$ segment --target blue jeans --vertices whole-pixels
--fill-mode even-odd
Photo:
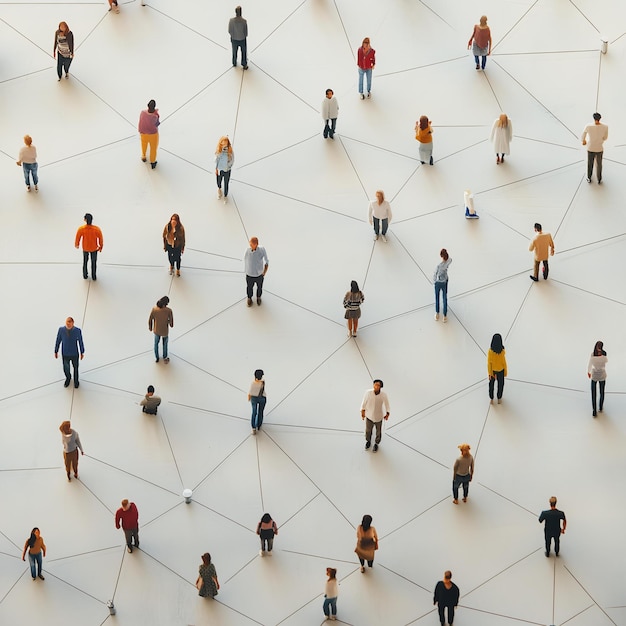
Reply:
[[[68,383],[71,378],[70,363],[71,363],[73,368],[74,378],[75,383],[77,383],[79,379],[78,369],[79,363],[79,355],[78,354],[74,355],[62,355],[63,370]]]
[[[168,341],[169,337],[165,336],[161,337],[161,336],[154,333],[154,348],[155,358],[159,359],[159,342],[162,338],[163,342],[163,359],[167,358],[168,354]]]
[[[235,66],[237,65],[237,53],[238,49],[241,49],[241,65],[245,68],[247,65],[247,40],[235,40],[231,39],[232,55],[232,65]]]
[[[381,220],[379,218],[373,217],[373,223],[374,231],[376,235],[379,235],[379,230],[380,222],[382,222],[382,235],[385,236],[388,228],[388,218],[385,218]]]
[[[444,317],[447,317],[447,288],[448,284],[446,280],[446,282],[435,282],[435,307],[437,315],[440,311],[440,299],[439,297],[440,291],[443,295],[443,313]]]
[[[337,597],[330,598],[326,597],[323,604],[323,611],[326,616],[333,615],[337,616]]]
[[[32,178],[34,185],[38,185],[38,163],[22,163],[23,170],[25,181],[26,186],[30,186],[30,176],[32,173]]]
[[[224,197],[228,197],[230,174],[231,176],[231,170],[220,170],[216,176],[217,186],[220,190],[222,186],[222,179],[224,182]]]
[[[29,551],[28,555],[32,578],[36,578],[37,576],[41,574],[42,568],[42,550],[38,553],[33,555]],[[37,570],[36,566],[37,564]]]
[[[452,487],[453,491],[453,498],[458,501],[458,495],[459,487],[462,486],[463,488],[463,497],[467,499],[469,488],[470,478],[470,474],[462,475],[456,474],[454,478]]]
[[[251,419],[251,425],[253,429],[257,429],[261,427],[263,420],[264,410],[266,402],[266,397],[262,396],[260,397],[256,396],[252,396],[251,399],[252,412]]]
[[[358,68],[359,76],[359,93],[363,95],[363,79],[365,75],[367,78],[367,93],[371,92],[372,73],[372,69],[363,70],[365,69]]]
[[[482,68],[484,71],[486,64],[487,60],[487,56],[482,56]],[[479,63],[479,56],[475,55],[474,54],[475,63],[478,67]]]

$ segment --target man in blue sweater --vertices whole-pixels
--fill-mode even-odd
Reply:
[[[74,387],[78,389],[79,385],[78,367],[79,363],[79,350],[80,352],[80,360],[82,360],[84,355],[84,347],[81,329],[74,326],[74,321],[71,316],[66,319],[65,325],[58,329],[54,352],[57,359],[60,345],[62,349],[63,370],[65,375],[64,387],[68,387],[71,381],[70,366],[70,362],[72,363],[74,376]]]

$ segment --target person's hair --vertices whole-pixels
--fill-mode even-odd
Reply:
[[[504,347],[501,334],[497,333],[492,336],[490,349],[497,354],[499,354],[503,351]]]
[[[329,576],[329,580],[331,580],[336,579],[337,569],[335,568],[326,568],[327,574]]]
[[[357,293],[360,291],[358,285],[358,283],[354,280],[351,281],[351,286],[350,291],[353,293]]]
[[[203,562],[205,565],[209,565],[211,562],[211,557],[210,553],[207,552],[200,556]]]
[[[601,114],[597,112],[593,114],[593,119],[599,121],[601,118]]]
[[[263,523],[267,523],[271,521],[272,521],[271,515],[268,513],[266,513],[262,516],[261,521]]]
[[[216,149],[215,153],[216,155],[221,153],[223,149],[222,143],[225,142],[228,149],[228,153],[230,157],[233,153],[233,150],[232,145],[228,136],[222,136],[219,140]]]
[[[147,107],[147,108],[150,113],[154,113],[154,112],[156,108],[156,103],[154,99],[152,99],[148,102]]]
[[[425,130],[427,129],[429,125],[429,121],[427,116],[423,115],[419,117],[419,126],[421,130]]]
[[[444,248],[442,248],[440,252],[440,257],[445,261],[447,261],[449,257],[449,255],[446,249]]]
[[[328,88],[325,93],[327,95],[329,92],[334,95],[334,91],[332,89]]]
[[[374,379],[373,382],[373,384],[378,383],[380,383],[381,388],[385,387],[384,386],[383,381],[380,379]]]
[[[487,22],[487,16],[483,15],[480,19],[480,24],[481,26],[485,26]]]
[[[372,516],[370,515],[364,515],[362,519],[362,521],[361,525],[364,531],[368,531],[371,526],[372,522]]]
[[[500,115],[497,123],[498,127],[501,127],[506,128],[508,125],[509,120],[507,115],[505,113],[501,113]]]
[[[37,538],[35,535],[35,531],[39,531],[39,527],[34,527],[31,532],[28,542],[29,547],[31,548],[33,547],[35,543]]]
[[[57,33],[62,32],[66,33],[70,32],[69,26],[68,26],[67,22],[63,21],[61,21],[58,28]],[[63,25],[65,28],[65,30],[62,29]]]
[[[534,225],[534,229],[540,232],[542,231],[542,225],[539,223],[535,223]]]
[[[362,46],[364,44],[370,44],[370,40],[369,37],[365,37],[362,42]]]
[[[448,570],[444,572],[444,578],[445,580],[449,580],[452,578],[452,574],[451,571]]]
[[[88,213],[87,212],[84,216],[84,219],[87,224],[87,225],[91,225],[93,221],[93,217],[92,214]]]
[[[60,431],[65,434],[70,434],[71,430],[71,422],[68,420],[62,422],[59,428]]]
[[[235,13],[237,17],[241,17],[242,13],[242,9],[241,6],[237,6],[235,9]]]
[[[31,146],[32,142],[32,138],[29,134],[25,135],[23,139],[25,144],[28,146]]]
[[[124,507],[128,505],[129,501],[128,499],[124,499],[121,501],[121,505]]]
[[[384,191],[379,189],[380,190],[375,191],[376,195],[380,194],[383,202],[385,200],[385,196]]]
[[[256,380],[261,380],[264,374],[264,372],[262,369],[258,369],[254,371],[254,376]]]
[[[73,323],[74,323],[74,319],[71,317],[69,315],[66,319],[66,321],[68,320],[72,322]]]
[[[258,246],[259,241],[257,237],[253,237],[250,239],[250,243],[256,243]]]
[[[458,445],[458,449],[462,452],[465,450],[469,450],[468,451],[472,448],[471,447],[470,445],[466,443],[461,443],[463,444]]]
[[[157,308],[162,308],[166,307],[169,303],[170,300],[168,296],[163,296],[163,297],[159,299],[156,303]]]
[[[149,385],[147,388],[147,392],[150,393],[154,393],[155,389],[153,385]]]
[[[594,347],[593,354],[593,356],[606,356],[606,351],[604,351],[603,346],[603,342],[601,341],[597,341]]]
[[[557,498],[555,496],[551,496],[553,497],[550,497],[549,502],[551,506],[556,506],[557,502]]]

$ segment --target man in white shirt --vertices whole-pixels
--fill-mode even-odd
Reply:
[[[389,401],[386,393],[381,391],[384,382],[378,378],[373,381],[373,389],[366,391],[361,406],[361,418],[366,421],[365,439],[366,438],[365,450],[369,449],[371,445],[371,438],[374,425],[376,428],[376,437],[373,452],[377,452],[381,440],[382,432],[382,420],[388,420],[390,412]],[[383,405],[385,412],[383,414]]]
[[[600,113],[593,113],[594,124],[586,126],[582,135],[582,145],[587,145],[588,156],[587,171],[587,182],[591,183],[594,161],[595,160],[597,166],[596,169],[597,180],[598,184],[602,184],[602,170],[603,144],[608,137],[608,126],[600,122],[601,118]]]

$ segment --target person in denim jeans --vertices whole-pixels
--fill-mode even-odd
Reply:
[[[362,45],[357,52],[357,63],[359,75],[359,88],[358,88],[361,99],[365,99],[363,85],[365,76],[367,83],[367,98],[371,98],[372,69],[373,70],[375,66],[375,50],[371,47],[369,37],[365,37],[363,40]]]
[[[30,180],[31,174],[35,190],[38,191],[38,173],[37,154],[36,147],[32,145],[32,138],[28,135],[24,135],[24,145],[20,150],[18,160],[16,163],[18,166],[22,166],[27,191],[31,192]]]
[[[248,400],[251,404],[252,409],[251,420],[252,434],[256,435],[259,428],[260,430],[263,420],[264,409],[266,402],[264,374],[263,370],[257,369],[254,373],[254,381],[251,383],[248,395]]]
[[[440,294],[442,294],[443,306],[443,323],[447,322],[447,298],[448,276],[447,270],[452,261],[448,254],[447,250],[445,248],[440,250],[440,256],[443,260],[438,265],[434,273],[433,280],[435,291],[435,306],[436,312],[434,317],[435,321],[439,321],[440,305]]]
[[[154,332],[154,349],[155,359],[158,364],[159,360],[159,343],[162,338],[163,341],[163,358],[165,363],[169,363],[168,350],[169,328],[174,326],[173,317],[173,312],[168,306],[170,297],[164,296],[157,301],[156,305],[152,310],[149,319],[149,330]]]
[[[36,527],[32,529],[30,537],[25,543],[22,556],[22,560],[25,561],[26,552],[28,552],[31,574],[33,581],[38,577],[42,580],[46,580],[42,574],[42,556],[46,556],[46,547],[42,537],[41,538],[39,528]]]
[[[323,609],[326,619],[333,620],[333,621],[337,619],[337,608],[338,586],[336,578],[337,570],[334,568],[326,568],[326,573],[328,577],[325,587]]]

